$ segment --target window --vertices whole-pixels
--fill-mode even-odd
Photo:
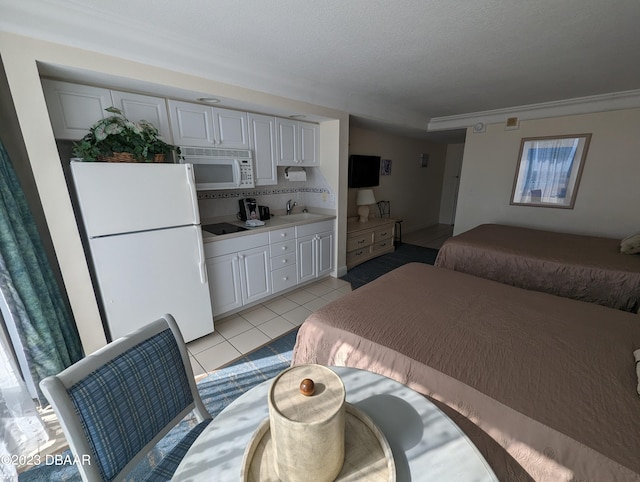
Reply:
[[[536,138],[526,138],[522,140],[511,200],[511,205],[520,205],[554,207],[572,209],[574,205],[576,195],[590,140],[592,134],[584,134],[572,136],[559,136]]]

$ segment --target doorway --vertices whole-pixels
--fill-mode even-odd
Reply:
[[[455,218],[458,194],[464,149],[465,144],[450,144],[447,148],[440,206],[439,223],[453,226],[455,223]]]

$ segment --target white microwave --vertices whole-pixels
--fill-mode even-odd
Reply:
[[[252,151],[248,150],[190,147],[180,147],[181,153],[180,162],[192,164],[197,190],[209,190],[230,189],[251,188],[255,187],[254,181]]]

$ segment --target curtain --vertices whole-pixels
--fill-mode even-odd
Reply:
[[[48,376],[58,373],[83,357],[82,350],[76,326],[64,302],[39,236],[25,197],[4,145],[0,141],[0,290],[6,303],[6,310],[11,319],[5,321],[14,323],[26,358],[27,364],[41,403],[47,402],[39,389],[39,381]]]
[[[528,150],[527,157],[527,170],[522,195],[525,196],[535,193],[540,197],[542,202],[551,203],[566,197],[579,139],[568,141],[564,139],[544,140],[544,146],[537,145]]]
[[[20,371],[13,359],[10,344],[2,329],[0,329],[0,457],[5,461],[7,457],[18,455],[25,455],[36,452],[49,438],[46,429],[37,412],[36,407],[20,375]],[[17,464],[11,463],[0,463],[0,480],[17,480]]]

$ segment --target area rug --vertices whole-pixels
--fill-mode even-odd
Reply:
[[[275,376],[290,365],[298,328],[238,360],[226,367],[211,373],[198,380],[197,386],[207,410],[214,417],[238,397],[258,384]],[[143,480],[157,463],[196,423],[195,416],[184,420],[163,438],[145,460],[138,464],[125,480],[135,482]],[[50,482],[54,481],[81,482],[81,477],[76,467],[71,463],[57,464],[52,460],[50,464],[43,463],[19,475],[19,482]],[[57,462],[73,458],[67,450]]]
[[[419,262],[433,265],[439,250],[403,243],[392,253],[377,257],[363,263],[349,270],[347,274],[340,278],[351,283],[352,289],[356,289],[386,273],[405,264],[412,262]]]

